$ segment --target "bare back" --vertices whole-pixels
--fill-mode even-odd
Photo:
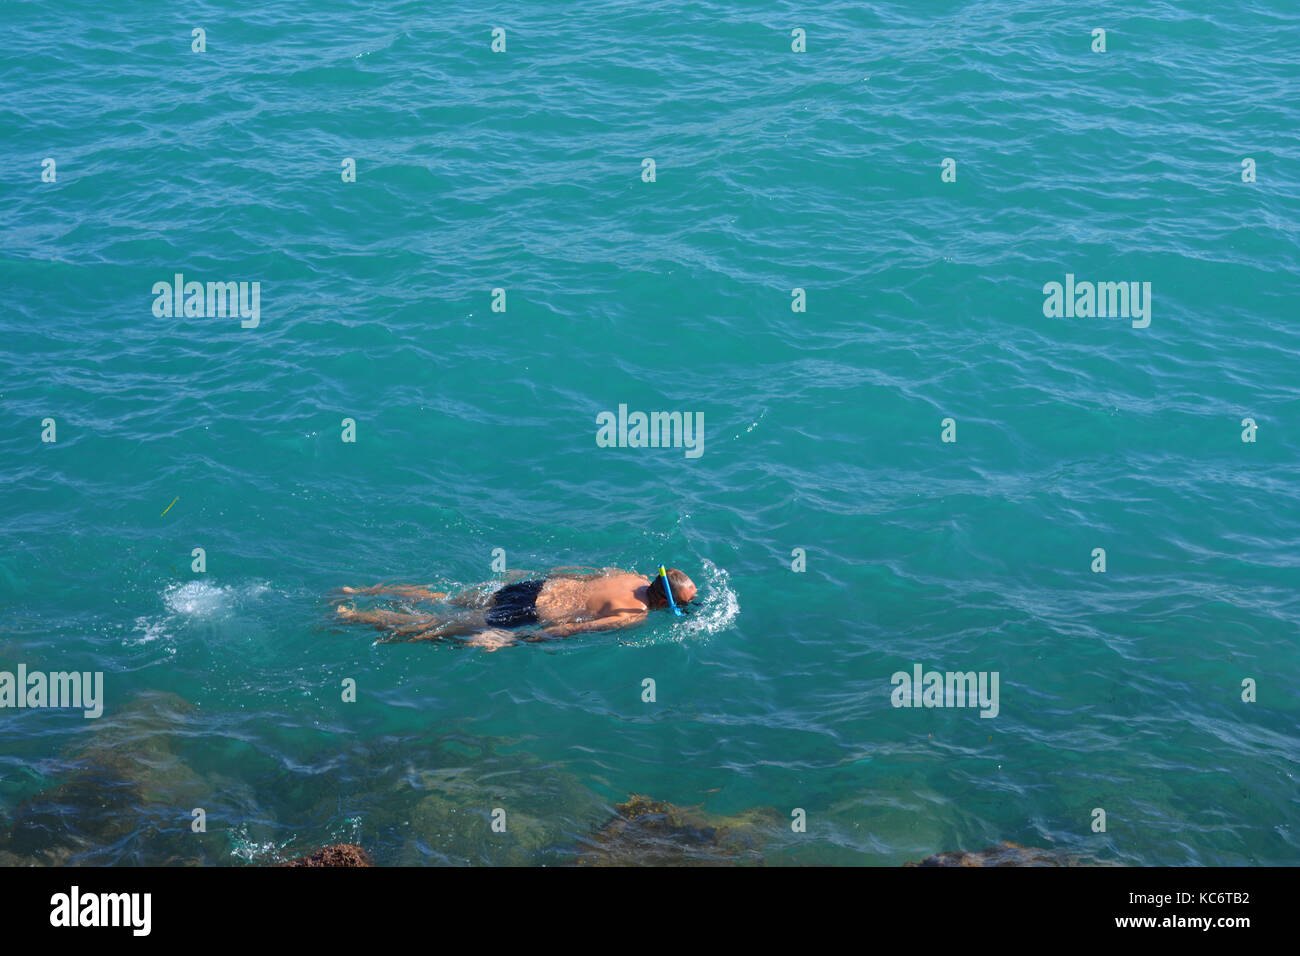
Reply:
[[[615,572],[599,577],[583,578],[565,577],[549,578],[537,598],[536,607],[539,620],[545,624],[556,624],[595,620],[614,616],[643,617],[649,609],[643,598],[650,581],[646,576],[622,572]]]

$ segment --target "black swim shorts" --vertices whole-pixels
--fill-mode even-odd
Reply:
[[[545,579],[535,579],[507,584],[495,593],[486,614],[486,622],[493,627],[508,629],[537,623],[536,600],[545,583]]]

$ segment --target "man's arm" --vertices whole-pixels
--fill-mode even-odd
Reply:
[[[561,638],[584,632],[612,630],[632,626],[645,620],[647,612],[631,612],[612,615],[586,622],[554,625],[542,629],[542,633],[553,638]]]

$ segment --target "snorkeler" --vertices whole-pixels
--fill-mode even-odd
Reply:
[[[360,589],[343,587],[340,592],[351,595],[392,595],[417,601],[439,602],[459,609],[451,614],[401,613],[387,610],[361,611],[351,605],[339,604],[337,614],[344,620],[366,623],[392,633],[380,642],[434,640],[470,636],[466,643],[492,650],[515,642],[514,630],[536,626],[540,629],[526,632],[518,640],[534,641],[567,637],[578,633],[626,628],[643,622],[651,609],[668,608],[678,615],[696,597],[697,587],[681,570],[661,568],[653,578],[616,569],[586,571],[558,568],[541,577],[526,578],[502,585],[488,583],[451,594],[413,585],[379,585]]]

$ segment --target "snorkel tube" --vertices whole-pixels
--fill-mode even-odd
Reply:
[[[664,566],[660,566],[659,574],[663,579],[665,588],[665,592],[669,605],[675,616],[682,617],[683,613],[676,603],[671,589],[671,585]]]

